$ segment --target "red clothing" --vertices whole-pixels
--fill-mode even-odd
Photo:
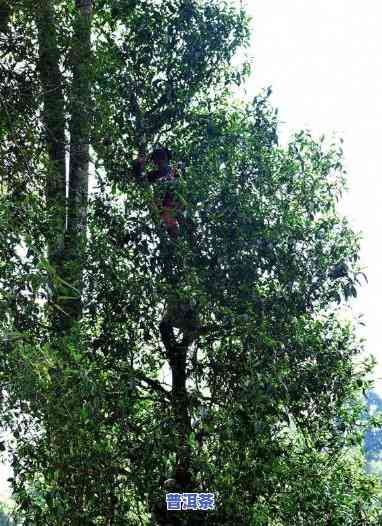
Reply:
[[[180,209],[181,205],[177,202],[173,191],[168,188],[165,192],[162,200],[156,202],[157,208],[158,206],[160,216],[166,227],[170,235],[176,238],[179,234],[179,224],[176,215],[176,211]],[[168,166],[163,169],[159,169],[151,171],[146,174],[148,182],[151,184],[164,183],[174,181],[179,177],[179,175],[176,170]],[[133,165],[133,174],[138,180],[142,178],[143,174],[142,164],[135,162]]]
[[[174,181],[178,178],[178,174],[175,169],[169,168],[165,171],[155,170],[148,173],[147,176],[149,183],[165,182],[167,181],[169,182]],[[170,191],[166,191],[163,199],[162,206],[165,208],[171,208],[175,206],[174,201],[174,193]]]

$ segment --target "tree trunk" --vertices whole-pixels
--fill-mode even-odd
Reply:
[[[92,0],[76,0],[76,12],[74,22],[74,32],[71,51],[71,61],[72,81],[70,99],[70,157],[67,229],[65,244],[65,280],[73,287],[69,292],[68,296],[75,296],[75,299],[66,299],[63,304],[63,308],[68,315],[66,319],[66,328],[70,327],[73,322],[79,319],[82,313],[82,305],[81,298],[83,287],[83,254],[86,243],[87,213],[89,166],[90,107],[91,99],[90,91],[91,47],[91,32]]]
[[[172,406],[175,422],[177,453],[177,459],[175,477],[177,484],[182,490],[186,490],[189,486],[191,482],[190,465],[190,448],[188,444],[188,440],[191,429],[191,423],[189,409],[189,399],[186,384],[186,371],[187,353],[191,340],[185,335],[179,344],[174,335],[173,326],[170,321],[163,320],[160,325],[161,336],[166,349],[172,374]]]
[[[175,433],[174,440],[174,445],[176,449],[176,464],[174,473],[175,487],[166,492],[187,492],[193,490],[193,485],[191,469],[191,449],[188,443],[191,431],[191,420],[189,398],[186,384],[187,374],[186,376],[187,354],[190,346],[194,340],[197,330],[197,326],[191,326],[189,318],[187,320],[173,319],[171,315],[177,305],[173,304],[160,324],[160,330],[162,341],[165,347],[172,374],[172,407],[175,423],[174,429]],[[167,511],[164,502],[153,511],[158,525],[179,526],[184,523],[179,514],[184,512]],[[181,327],[183,332],[183,336],[180,342],[175,338],[174,327]],[[178,314],[183,311],[184,303],[178,303]]]
[[[62,280],[55,286],[52,301],[56,308],[53,320],[54,329],[59,333],[66,333],[76,320],[80,318],[82,311],[81,297],[83,286],[83,252],[86,242],[86,235],[89,165],[90,101],[91,28],[92,0],[77,0],[73,29],[73,38],[70,52],[72,79],[69,105],[70,115],[69,129],[70,142],[69,194],[67,203],[66,196],[65,142],[65,102],[63,92],[63,80],[60,68],[60,51],[57,44],[57,35],[54,2],[39,2],[36,7],[36,21],[38,29],[39,49],[39,70],[43,93],[43,117],[46,130],[48,154],[50,162],[46,181],[46,201],[48,214],[52,219],[53,230],[48,234],[48,259],[55,272]]]
[[[40,1],[36,7],[36,22],[38,30],[39,60],[38,67],[43,93],[43,121],[45,129],[49,162],[45,188],[47,213],[51,221],[53,229],[48,236],[48,259],[50,264],[59,275],[63,276],[64,239],[66,223],[66,179],[65,156],[65,105],[63,91],[63,80],[59,65],[60,57],[60,52],[58,48],[56,34],[56,23],[54,9],[51,2]]]

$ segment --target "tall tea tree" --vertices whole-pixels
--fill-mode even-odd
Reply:
[[[358,266],[358,239],[335,209],[343,187],[341,151],[333,144],[326,149],[306,132],[297,135],[286,150],[277,147],[276,119],[261,96],[250,108],[213,110],[201,107],[177,134],[168,134],[167,140],[187,165],[178,191],[186,203],[186,214],[193,221],[191,240],[186,229],[175,247],[150,217],[150,195],[132,185],[123,211],[101,190],[95,201],[93,256],[100,257],[99,278],[93,266],[88,291],[95,299],[89,302],[90,327],[96,314],[98,324],[94,342],[96,353],[102,353],[113,370],[127,358],[136,381],[131,384],[137,395],[145,382],[155,401],[158,395],[163,401],[149,419],[157,424],[142,441],[150,443],[150,451],[133,454],[149,467],[141,492],[153,481],[152,489],[158,523],[181,523],[181,516],[163,511],[165,476],[170,477],[177,489],[216,488],[221,498],[216,524],[241,520],[244,525],[256,514],[261,517],[261,499],[276,498],[281,489],[274,474],[268,481],[266,473],[283,469],[279,461],[293,445],[293,439],[281,439],[289,425],[297,425],[308,437],[313,449],[329,448],[330,454],[338,452],[355,429],[355,417],[345,409],[363,375],[353,369],[352,358],[360,349],[349,325],[337,322],[335,305],[354,295],[361,275]],[[172,374],[171,390],[157,382],[159,370],[166,363]],[[262,492],[253,479],[253,466],[258,465],[257,479],[261,478]],[[283,508],[274,514],[280,521],[288,512]],[[329,501],[323,505],[329,515],[334,511]],[[248,495],[247,512],[243,512],[243,495]],[[322,507],[317,507],[317,516],[325,517]],[[236,499],[229,498],[237,487]],[[342,421],[339,434],[337,416]],[[238,501],[241,511],[232,504]]]
[[[306,133],[297,134],[286,149],[277,148],[276,118],[261,96],[250,107],[232,108],[224,100],[230,83],[241,79],[227,64],[247,35],[246,16],[221,2],[97,1],[92,8],[88,2],[19,2],[9,3],[0,22],[5,60],[2,65],[1,148],[2,157],[1,234],[2,384],[7,392],[2,401],[2,416],[16,437],[13,455],[15,497],[28,523],[38,524],[229,524],[302,523],[353,523],[374,520],[370,502],[376,491],[354,465],[340,482],[342,450],[356,439],[357,417],[353,394],[362,387],[362,370],[356,370],[351,359],[361,350],[350,325],[339,321],[335,306],[355,294],[359,278],[357,238],[335,209],[343,186],[341,154],[335,144],[325,148]],[[177,192],[184,205],[187,220],[178,243],[172,243],[156,220],[150,190],[126,178],[132,157],[164,140],[185,165]],[[166,513],[164,498],[167,490],[215,492],[217,510],[206,513]],[[89,142],[95,146],[98,190],[87,204]],[[311,483],[303,499],[295,472]],[[65,151],[69,156],[69,172],[65,164]]]
[[[15,458],[15,492],[27,518],[35,524],[111,523],[148,524],[290,524],[291,516],[296,523],[378,523],[378,511],[372,503],[378,492],[374,481],[366,477],[348,454],[359,433],[356,393],[362,388],[367,365],[356,367],[352,360],[362,349],[350,324],[337,316],[338,306],[355,292],[359,278],[357,238],[335,208],[343,187],[341,151],[335,144],[326,147],[306,133],[297,134],[286,149],[277,147],[277,119],[262,96],[248,107],[197,108],[179,133],[166,138],[185,162],[183,181],[178,189],[194,228],[186,229],[176,244],[172,243],[150,212],[152,197],[145,189],[125,182],[129,194],[123,203],[110,190],[106,173],[100,173],[99,188],[89,206],[84,309],[80,335],[66,340],[67,356],[48,344],[21,342],[8,354],[2,374],[9,394],[4,406],[9,419],[22,399],[25,417],[18,419],[18,454]],[[214,492],[217,510],[206,512],[166,512],[165,495],[169,490]],[[302,488],[296,473],[307,482]]]

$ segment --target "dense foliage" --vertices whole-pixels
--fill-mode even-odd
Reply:
[[[355,295],[362,276],[359,260],[359,240],[336,208],[345,184],[340,145],[314,139],[308,131],[297,133],[285,148],[278,145],[277,116],[264,92],[247,104],[232,103],[229,87],[248,73],[247,65],[237,72],[228,63],[248,35],[246,15],[219,1],[98,1],[93,6],[89,106],[77,124],[73,85],[83,77],[71,65],[87,25],[78,28],[77,2],[55,2],[47,30],[30,2],[17,1],[1,41],[5,55],[1,115],[1,172],[3,183],[0,199],[0,270],[2,426],[10,431],[14,497],[26,524],[41,525],[182,525],[372,525],[380,522],[378,482],[363,472],[363,458],[357,451],[364,425],[359,394],[367,388],[371,362],[356,360],[362,349],[354,324],[340,315],[342,305]],[[65,226],[75,208],[53,200],[52,179],[58,194],[62,163],[53,150],[47,122],[63,127],[63,136],[89,137],[92,147],[92,192],[75,213],[86,215],[86,243],[77,244],[75,257],[69,240],[73,232]],[[128,177],[131,161],[138,151],[149,150],[160,141],[171,147],[182,174],[174,190],[185,211],[179,239],[171,239],[159,221],[153,205],[153,189]],[[213,492],[217,509],[206,512],[166,512],[165,493],[171,491]],[[61,114],[45,95],[42,38],[50,34],[50,57],[56,57],[62,91],[57,95]],[[55,241],[64,238],[61,266]],[[77,162],[72,139],[70,166]],[[74,295],[77,309],[66,311]]]

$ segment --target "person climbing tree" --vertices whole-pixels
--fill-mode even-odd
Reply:
[[[171,151],[166,148],[158,148],[152,152],[150,159],[156,167],[156,169],[145,173],[146,158],[142,153],[133,163],[133,175],[137,181],[142,181],[146,180],[150,184],[155,184],[159,183],[163,188],[159,195],[155,200],[155,205],[161,219],[165,226],[167,231],[172,238],[176,239],[179,235],[179,225],[178,216],[182,209],[180,201],[175,198],[175,193],[173,187],[174,183],[179,176],[178,171],[171,167],[169,163],[172,157]]]

